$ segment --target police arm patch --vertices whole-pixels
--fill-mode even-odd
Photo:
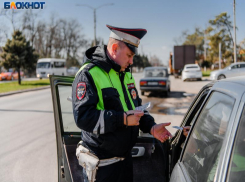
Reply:
[[[86,91],[86,83],[84,82],[79,82],[77,85],[76,91],[76,95],[78,100],[82,100],[84,98]]]

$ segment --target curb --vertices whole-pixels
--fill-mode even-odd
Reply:
[[[50,84],[49,86],[40,87],[31,89],[22,90],[9,92],[3,93],[0,94],[0,97],[7,96],[15,94],[24,93],[24,92],[35,91],[45,89],[50,88]]]

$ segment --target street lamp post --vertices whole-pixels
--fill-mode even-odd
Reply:
[[[235,8],[235,0],[234,0],[233,4],[233,8],[234,20],[233,26],[234,36],[234,61],[236,64],[237,60],[237,56],[236,43],[236,23]]]
[[[93,10],[94,18],[94,47],[96,44],[96,10],[104,6],[106,6],[115,5],[112,3],[106,3],[108,4],[104,4],[96,8],[93,7],[86,4],[77,4],[77,6],[85,6]]]

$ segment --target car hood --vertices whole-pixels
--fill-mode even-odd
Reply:
[[[155,81],[162,80],[166,81],[170,79],[167,77],[146,77],[139,80],[141,80],[148,81],[157,80]]]

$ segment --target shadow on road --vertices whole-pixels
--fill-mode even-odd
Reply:
[[[154,97],[157,98],[180,98],[191,97],[195,96],[195,94],[187,93],[182,91],[178,92],[175,91],[171,92],[170,92],[167,97],[164,93],[162,93],[152,92],[147,95],[148,98]]]
[[[155,93],[150,93],[147,97],[148,99],[152,99],[156,98],[158,100],[154,105],[150,112],[152,113],[166,115],[184,115],[188,109],[190,105],[196,94],[188,93],[181,91],[173,91],[175,92],[170,92],[168,96],[164,96],[163,94]]]

